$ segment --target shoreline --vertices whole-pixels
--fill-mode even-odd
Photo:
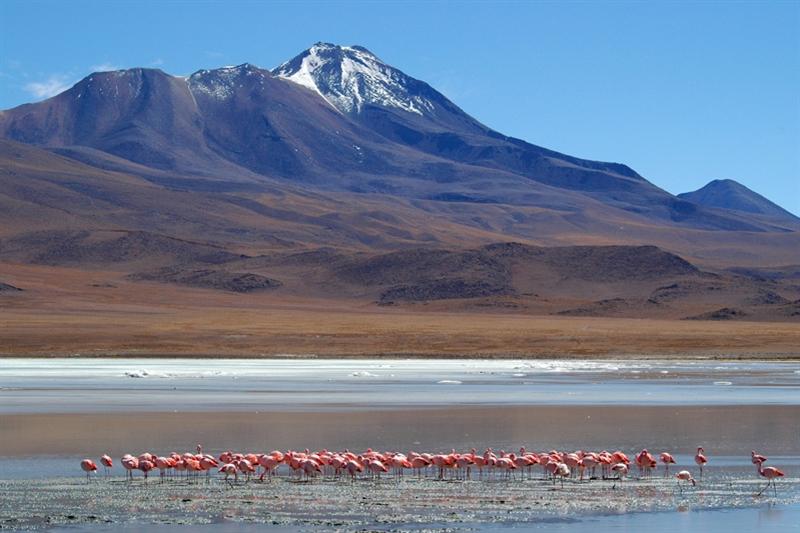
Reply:
[[[70,299],[42,302],[10,302],[8,307],[0,309],[0,357],[164,357],[194,359],[235,358],[382,358],[591,359],[614,358],[741,360],[800,360],[800,322],[700,321],[643,318],[573,317],[463,311],[451,313],[433,309],[384,309],[344,303],[256,301],[247,298],[234,301],[143,301],[138,294],[128,294],[129,299],[100,302]]]
[[[695,487],[678,490],[673,478],[630,479],[620,483],[610,480],[583,482],[568,480],[563,487],[541,479],[467,481],[420,479],[410,476],[400,480],[385,477],[375,481],[366,479],[356,481],[324,479],[306,482],[281,477],[265,483],[253,482],[228,486],[217,478],[208,483],[174,479],[160,484],[155,475],[150,482],[96,479],[89,483],[80,478],[56,478],[44,481],[0,481],[0,516],[7,525],[44,530],[60,526],[82,526],[89,530],[125,526],[146,528],[152,525],[181,527],[206,525],[254,528],[314,531],[468,531],[487,527],[505,531],[509,524],[519,526],[538,524],[549,528],[558,523],[586,518],[621,515],[644,517],[650,513],[731,509],[751,509],[767,504],[793,509],[798,505],[797,477],[784,480],[777,495],[755,496],[764,483],[753,479],[747,468],[709,471],[708,479]]]
[[[418,352],[330,353],[209,353],[117,351],[112,350],[107,352],[78,353],[72,352],[28,353],[0,353],[0,361],[16,359],[162,359],[215,360],[229,359],[240,360],[366,360],[370,359],[383,360],[399,359],[422,360],[549,360],[630,361],[640,360],[645,361],[708,361],[733,362],[740,361],[763,362],[800,362],[800,351],[791,353],[773,352],[732,353],[702,352],[679,353],[675,352],[660,353],[599,353],[595,354],[579,353],[483,353],[477,352],[473,353],[455,354],[447,352]]]

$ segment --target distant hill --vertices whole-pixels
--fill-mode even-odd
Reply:
[[[785,220],[789,223],[797,222],[800,218],[791,213],[752,190],[734,180],[728,179],[712,181],[696,191],[678,194],[677,197],[705,206],[764,215],[773,217],[777,220]]]

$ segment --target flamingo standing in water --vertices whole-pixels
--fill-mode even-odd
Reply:
[[[139,460],[138,465],[138,469],[142,471],[144,475],[145,483],[147,480],[149,471],[156,467],[153,461],[145,459],[146,460]]]
[[[660,461],[664,464],[665,468],[664,473],[664,477],[667,477],[669,472],[669,464],[675,464],[676,462],[672,455],[666,452],[662,452],[660,455]]]
[[[694,459],[700,470],[700,478],[702,479],[703,475],[703,471],[704,465],[709,461],[704,453],[703,447],[698,447],[697,452]]]
[[[563,489],[564,483],[564,478],[569,477],[571,473],[570,469],[568,465],[564,463],[558,463],[556,469],[554,473],[553,483],[555,484],[555,478],[559,477],[561,481],[561,486]]]
[[[617,473],[617,477],[614,484],[611,488],[615,489],[617,481],[621,482],[628,473],[629,468],[626,463],[622,462],[612,465],[610,470]]]
[[[126,479],[133,479],[133,470],[138,469],[139,463],[138,459],[129,454],[122,457],[121,462],[122,466],[126,469]]]
[[[100,460],[104,467],[105,474],[107,478],[109,471],[109,469],[113,467],[113,461],[112,459],[109,455],[105,454],[101,456]]]
[[[759,475],[767,479],[768,481],[767,485],[757,494],[760,495],[772,484],[776,495],[777,493],[777,488],[775,482],[775,478],[782,477],[785,475],[782,471],[774,467],[763,467],[763,463],[758,463],[758,471]]]
[[[229,475],[233,475],[235,481],[238,481],[238,471],[236,466],[232,463],[227,463],[218,468],[218,472],[226,474],[224,479],[228,484],[232,486],[232,484],[229,479]]]
[[[97,470],[97,466],[92,460],[88,459],[83,459],[80,464],[81,468],[86,472],[87,478],[87,482],[89,481],[91,473]]]
[[[678,485],[682,493],[682,488],[681,481],[685,481],[688,484],[690,481],[694,487],[696,484],[696,482],[689,471],[684,470],[676,474]]]

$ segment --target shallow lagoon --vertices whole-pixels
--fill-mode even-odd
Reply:
[[[800,363],[627,360],[588,361],[458,360],[348,360],[4,359],[0,361],[0,488],[7,502],[37,491],[45,508],[72,501],[74,518],[44,513],[32,527],[57,531],[184,531],[183,522],[193,523],[192,530],[255,531],[267,527],[276,531],[383,530],[502,530],[527,529],[572,532],[597,531],[709,531],[797,529],[800,497]],[[688,496],[677,495],[671,480],[633,481],[621,490],[598,484],[566,484],[564,491],[552,491],[548,483],[534,480],[511,488],[504,482],[441,484],[431,480],[394,486],[387,480],[377,489],[364,480],[353,485],[330,481],[305,486],[279,479],[298,498],[328,501],[314,520],[306,520],[281,496],[287,490],[257,484],[229,489],[219,484],[143,488],[139,480],[128,490],[119,479],[97,480],[87,489],[76,466],[81,457],[149,450],[162,453],[192,449],[198,441],[214,454],[225,449],[377,447],[383,449],[441,450],[492,447],[511,450],[523,444],[531,449],[619,448],[631,453],[643,447],[674,452],[681,468],[695,469],[691,457],[694,445],[704,444],[712,457],[703,488]],[[226,499],[224,507],[211,507],[199,522],[177,508],[166,517],[140,511],[112,511],[110,524],[97,522],[97,501],[151,500],[160,490],[169,501]],[[414,491],[456,502],[464,489],[496,504],[491,512],[444,519],[436,509],[418,510]],[[756,447],[787,472],[777,495],[754,496],[762,484],[748,461],[750,447]],[[286,511],[273,521],[251,516],[252,504],[261,497],[276,502]],[[337,497],[355,492],[384,514],[363,513]],[[0,512],[1,523],[8,528],[20,506]],[[583,498],[600,501],[598,505],[571,506],[568,502]],[[350,518],[341,524],[324,518],[346,512]],[[609,498],[621,498],[621,507],[603,503]],[[497,505],[510,492],[518,499]],[[390,504],[395,493],[401,494],[399,507]]]

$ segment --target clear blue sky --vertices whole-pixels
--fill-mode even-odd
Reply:
[[[318,41],[365,45],[385,61],[434,86],[479,120],[501,132],[579,157],[624,162],[656,184],[674,193],[695,189],[715,178],[734,178],[794,212],[800,214],[800,1],[746,2],[343,2],[246,2],[176,1],[52,2],[9,0],[0,2],[0,109],[35,100],[73,83],[94,69],[153,66],[174,74],[187,74],[199,69],[246,62],[271,68]]]

